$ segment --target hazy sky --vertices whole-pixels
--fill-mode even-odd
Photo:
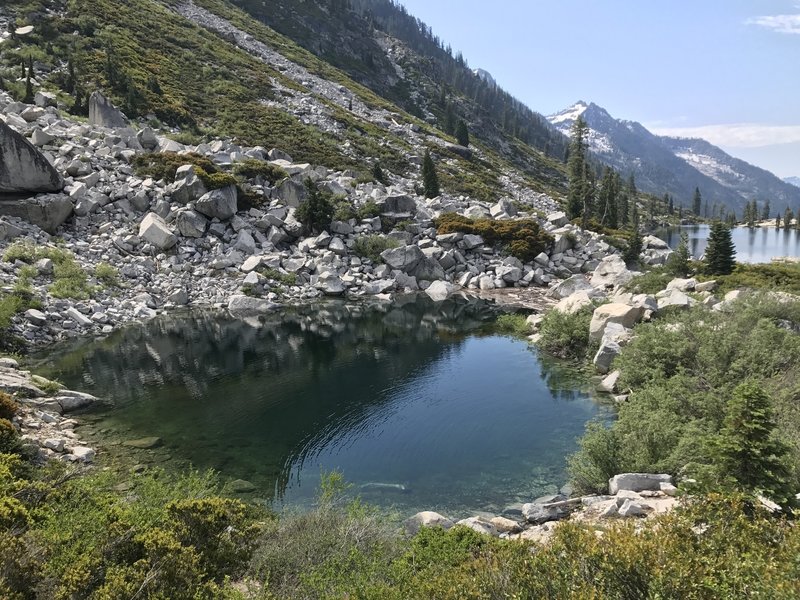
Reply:
[[[538,112],[552,114],[582,99],[604,106],[614,117],[639,121],[657,133],[704,137],[734,155],[783,176],[800,175],[800,1],[778,0],[602,0],[400,0],[410,12],[430,25],[440,38],[462,52],[471,66],[489,70],[501,85]]]

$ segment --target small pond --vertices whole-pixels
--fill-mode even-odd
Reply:
[[[69,386],[113,401],[80,417],[87,423],[80,432],[107,449],[106,456],[123,456],[132,461],[219,470],[225,479],[244,479],[256,485],[250,496],[279,506],[308,504],[312,499],[323,471],[339,469],[365,501],[404,512],[431,508],[456,515],[475,510],[499,512],[508,505],[554,491],[566,482],[565,463],[589,419],[610,418],[611,410],[591,397],[589,382],[567,365],[543,358],[526,341],[487,332],[496,310],[484,302],[450,301],[437,305],[419,297],[389,305],[329,303],[290,309],[259,319],[239,320],[225,313],[193,312],[160,318],[123,329],[100,341],[91,340],[60,347],[39,358],[38,369]],[[122,442],[155,436],[164,440],[158,448],[143,450],[121,446]]]
[[[788,230],[771,227],[755,228],[737,227],[732,230],[732,240],[736,249],[736,261],[747,263],[769,263],[773,258],[782,257],[800,257],[800,231],[793,229]],[[689,249],[695,259],[700,259],[705,251],[710,229],[709,225],[694,225],[661,229],[656,232],[657,236],[665,241],[673,248],[678,248],[681,232],[686,232],[689,239]]]

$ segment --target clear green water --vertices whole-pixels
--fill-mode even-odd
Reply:
[[[84,432],[102,440],[108,454],[132,454],[135,461],[218,469],[226,479],[246,479],[258,488],[251,496],[276,504],[303,505],[312,499],[322,470],[340,469],[365,501],[404,512],[429,508],[457,515],[475,510],[500,511],[505,507],[557,489],[566,482],[565,457],[573,451],[588,419],[608,417],[609,411],[592,399],[586,382],[565,365],[544,360],[523,340],[485,333],[494,313],[486,304],[449,302],[438,306],[420,299],[400,305],[373,307],[340,303],[292,309],[261,320],[242,321],[221,313],[195,313],[158,319],[116,332],[105,340],[84,342],[49,353],[40,367],[72,388],[90,392],[114,403],[83,416],[89,423]],[[147,436],[161,436],[164,445],[154,450],[131,450],[118,443]]]

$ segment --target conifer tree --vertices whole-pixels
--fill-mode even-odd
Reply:
[[[632,235],[628,242],[628,246],[623,255],[624,262],[631,264],[638,262],[643,246],[643,241],[639,227],[639,217],[637,204],[634,201],[631,211]]]
[[[71,55],[68,60],[67,69],[67,77],[65,85],[65,90],[69,95],[73,94],[75,87],[75,72],[73,60]]]
[[[770,212],[770,203],[768,198],[765,202],[762,213],[761,218],[762,220],[766,220],[769,218]]]
[[[785,229],[790,229],[792,219],[794,215],[791,209],[787,207],[784,212],[783,221]]]
[[[374,179],[380,183],[386,184],[386,178],[379,161],[376,161],[372,167],[371,172]]]
[[[689,271],[689,260],[691,258],[688,245],[688,236],[685,232],[681,232],[680,241],[678,247],[669,257],[666,264],[666,268],[667,272],[677,277],[685,277]]]
[[[696,217],[701,217],[702,197],[699,187],[696,187],[693,198],[693,212]]]
[[[427,198],[434,198],[440,195],[440,189],[437,171],[429,150],[426,150],[422,167],[422,172],[424,193]]]
[[[466,147],[468,147],[470,143],[469,133],[468,128],[466,124],[463,120],[459,120],[456,129],[455,136],[459,145]]]
[[[732,241],[730,228],[724,223],[720,221],[715,221],[711,226],[708,244],[705,254],[706,271],[710,274],[715,275],[726,275],[731,273],[735,265],[735,249]]]
[[[780,229],[781,227],[781,215],[779,214],[777,214],[776,219],[776,229]]]
[[[724,421],[715,445],[716,457],[724,477],[732,479],[735,487],[743,491],[761,493],[783,506],[793,503],[793,493],[785,460],[789,450],[783,443],[776,439],[774,434],[776,426],[772,414],[770,398],[757,383],[749,381],[736,388],[727,403]]]
[[[568,170],[569,180],[569,188],[567,206],[567,212],[569,219],[574,219],[582,215],[586,193],[586,180],[587,170],[586,165],[587,135],[588,127],[582,116],[578,116],[573,126],[569,152]]]
[[[29,70],[26,78],[25,95],[22,101],[27,104],[30,104],[34,102],[34,93],[31,79],[32,77],[32,68]]]

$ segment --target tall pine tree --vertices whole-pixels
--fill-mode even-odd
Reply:
[[[735,249],[732,240],[730,227],[720,221],[715,221],[711,226],[708,244],[705,254],[706,272],[713,275],[726,275],[731,273],[735,265]]]
[[[455,136],[459,145],[466,147],[468,147],[470,143],[469,133],[468,128],[466,124],[463,120],[459,120],[456,129]]]
[[[587,168],[586,163],[587,137],[588,127],[582,116],[579,116],[573,125],[569,150],[568,168],[569,184],[567,211],[569,219],[574,219],[582,215],[584,207]]]
[[[702,201],[702,196],[698,186],[696,187],[693,198],[693,212],[696,217],[701,217]]]
[[[422,167],[422,172],[424,193],[427,198],[434,198],[440,195],[440,189],[437,171],[429,150],[426,150]]]

